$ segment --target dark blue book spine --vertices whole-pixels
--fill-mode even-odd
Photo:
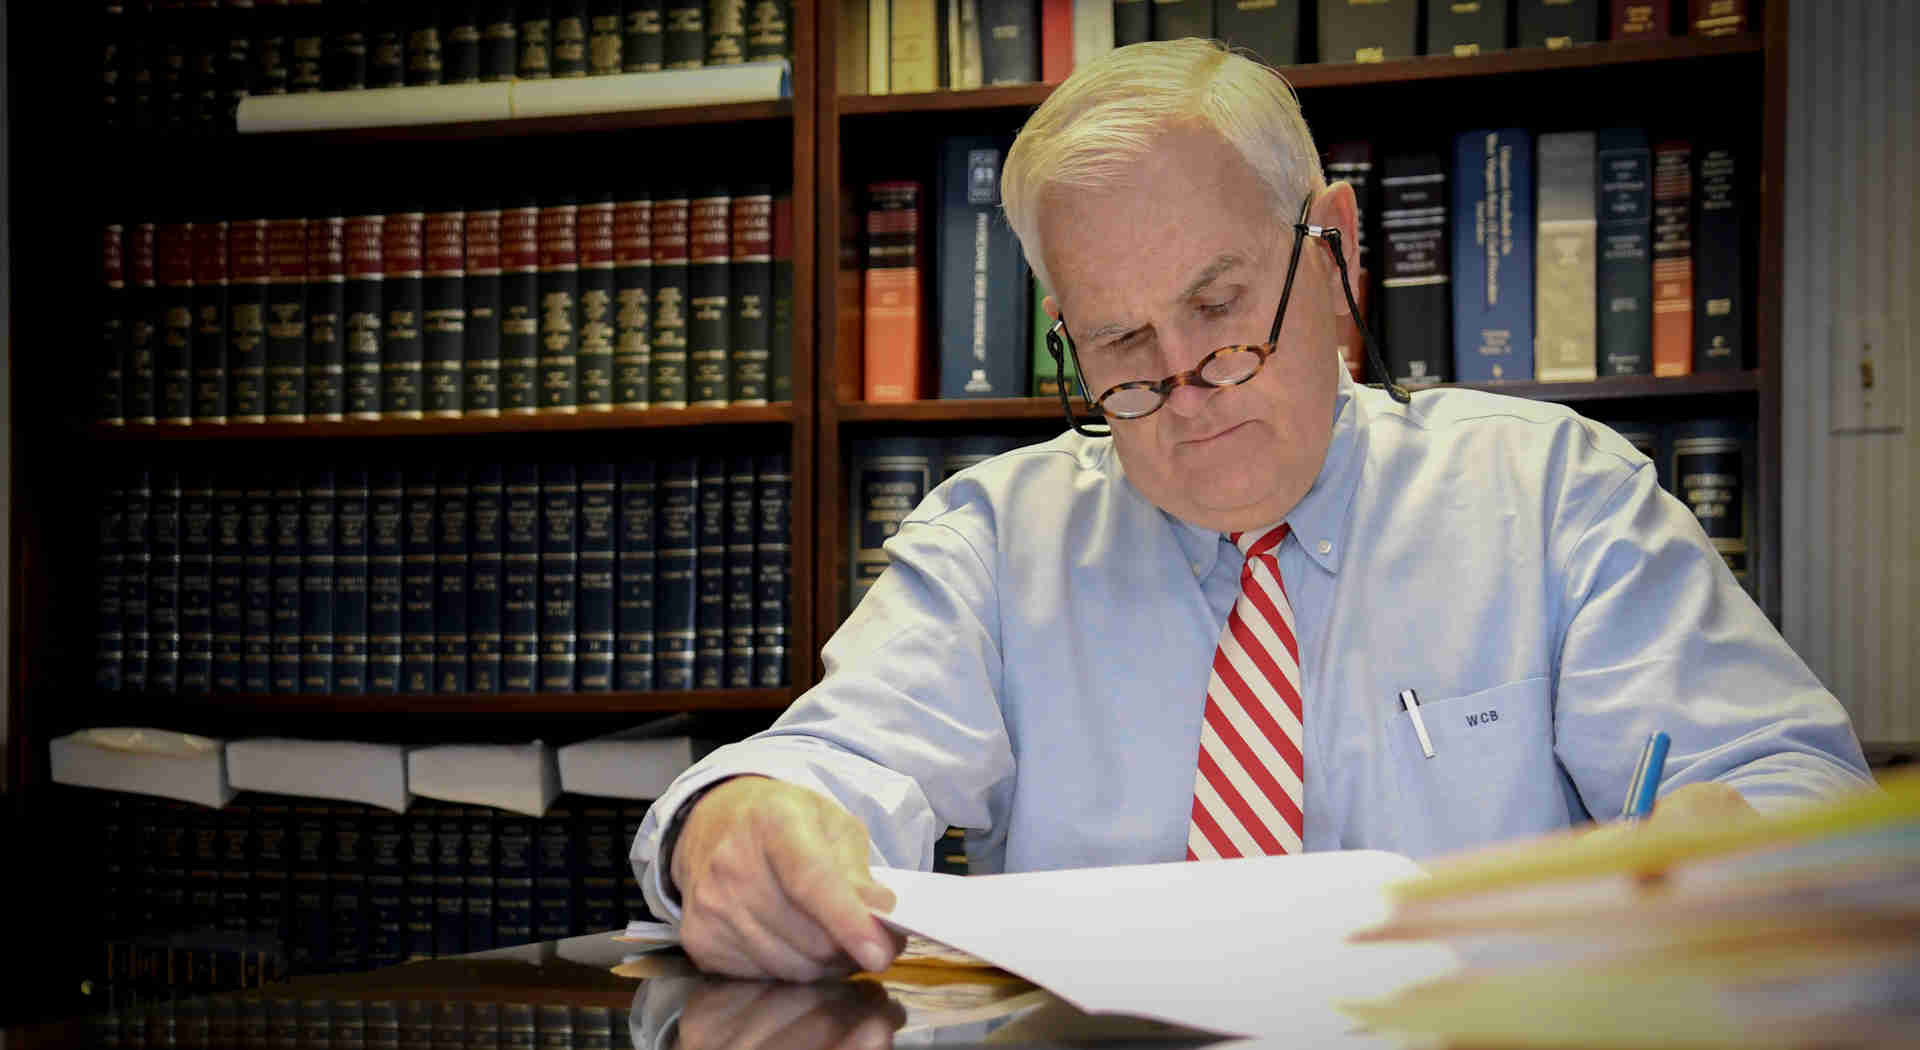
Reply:
[[[117,426],[126,424],[126,370],[129,332],[128,313],[130,301],[126,278],[125,227],[117,223],[109,223],[102,226],[101,284],[97,300],[102,326],[95,417],[98,422]]]
[[[467,951],[467,901],[466,876],[468,865],[466,842],[465,808],[457,806],[439,807],[435,831],[434,860],[435,909],[434,928],[434,953],[439,956],[459,955]]]
[[[691,199],[689,214],[689,263],[687,269],[687,352],[690,371],[688,400],[694,405],[718,407],[727,405],[732,398],[729,354],[731,310],[730,233],[731,199],[724,188],[708,187]]]
[[[755,606],[754,685],[764,688],[777,688],[788,683],[788,638],[791,546],[790,527],[791,501],[791,467],[787,452],[763,453],[755,460],[756,491],[754,554]]]
[[[205,695],[211,692],[214,646],[212,621],[213,605],[214,490],[211,475],[196,471],[185,479],[181,506],[180,651],[179,678],[180,692],[193,695]]]
[[[494,463],[475,466],[470,481],[469,575],[467,589],[467,630],[469,689],[476,693],[497,693],[501,691],[503,566],[505,514],[505,490],[502,466]]]
[[[942,460],[938,439],[911,437],[889,437],[856,440],[852,451],[849,520],[853,522],[848,611],[856,607],[888,565],[883,543],[897,531],[901,522],[939,481],[938,466]]]
[[[601,192],[586,199],[579,209],[577,226],[579,327],[578,348],[579,405],[582,411],[608,411],[613,405],[615,336],[614,205],[611,193]]]
[[[529,943],[535,940],[533,925],[534,893],[533,868],[533,820],[524,816],[502,813],[495,825],[495,946],[500,947]]]
[[[412,696],[433,693],[436,615],[436,548],[437,472],[431,467],[412,468],[407,478],[403,530],[404,549],[401,692]]]
[[[253,871],[255,867],[255,806],[245,801],[236,801],[219,810],[219,928],[229,932],[243,934],[249,932],[255,913],[255,901],[253,891]]]
[[[523,200],[503,210],[501,232],[501,341],[500,402],[504,414],[530,414],[538,411],[539,395],[541,303],[539,253],[540,207],[531,201]]]
[[[497,416],[500,411],[501,327],[501,261],[502,211],[493,203],[466,212],[465,320],[463,402],[466,415]]]
[[[161,421],[174,424],[192,423],[194,287],[191,250],[193,225],[189,222],[160,224],[157,232],[156,271],[161,297],[160,327],[155,336],[156,414]]]
[[[1597,211],[1599,224],[1597,337],[1600,375],[1650,374],[1652,370],[1652,158],[1644,130],[1634,128],[1601,129],[1596,142]]]
[[[129,240],[131,271],[127,353],[124,374],[124,415],[127,422],[152,424],[158,421],[156,399],[156,345],[164,328],[163,298],[155,273],[156,225],[150,221],[135,224]]]
[[[229,418],[235,422],[265,422],[266,418],[266,373],[268,298],[271,279],[268,260],[268,222],[264,219],[247,219],[229,223],[229,260],[232,274],[228,290],[228,339],[226,356]],[[131,344],[127,380],[128,418],[136,421],[134,354],[138,344]],[[138,274],[138,229],[136,227],[133,253]],[[137,311],[131,337],[137,340],[140,333]],[[136,282],[135,307],[139,305]]]
[[[725,650],[722,683],[729,688],[751,688],[754,684],[754,651],[756,643],[757,586],[755,558],[757,490],[754,457],[737,453],[726,460],[725,561]]]
[[[939,387],[942,398],[1024,396],[1029,386],[1031,346],[1027,336],[1031,315],[1027,300],[1031,289],[1016,237],[999,216],[997,187],[1007,144],[995,137],[957,136],[944,140],[940,146],[938,236],[936,323],[940,334]]]
[[[469,690],[468,646],[469,496],[467,468],[458,465],[442,468],[438,492],[435,613],[434,692],[459,695]]]
[[[576,687],[579,497],[575,468],[570,464],[549,464],[541,467],[540,488],[541,510],[538,684],[541,692],[572,692]]]
[[[228,380],[226,371],[229,264],[228,247],[229,227],[226,221],[203,221],[194,224],[194,262],[195,280],[191,356],[194,378],[192,417],[195,423],[224,423],[228,421]]]
[[[302,646],[303,520],[303,495],[298,475],[289,472],[282,475],[275,490],[273,531],[272,590],[272,626],[271,691],[277,694],[300,692]]]
[[[333,692],[345,695],[361,695],[367,691],[369,658],[368,622],[369,612],[369,520],[370,492],[368,471],[363,466],[342,470],[336,492],[337,524],[333,586]]]
[[[731,200],[730,231],[730,298],[728,339],[731,403],[738,405],[763,405],[769,400],[773,306],[773,198],[768,185],[744,186]],[[764,2],[753,5],[756,10],[779,5]]]
[[[726,515],[728,480],[726,458],[717,454],[699,457],[696,519],[695,688],[717,688],[723,685],[726,644],[726,610],[725,595],[727,578]]]
[[[484,807],[464,807],[462,811],[465,830],[466,952],[486,951],[496,946],[495,931],[496,908],[495,903],[497,850],[493,811]]]
[[[220,904],[220,810],[196,804],[189,809],[188,839],[186,844],[189,929],[200,930],[219,928],[221,915]]]
[[[589,463],[581,467],[579,500],[577,597],[577,675],[579,691],[610,691],[613,687],[615,655],[615,513],[617,497],[615,467],[609,463]]]
[[[652,284],[653,292],[651,318],[650,389],[652,404],[658,407],[686,407],[689,394],[689,287],[688,283],[690,200],[685,187],[669,187],[656,191],[651,216]]]
[[[464,386],[467,323],[465,238],[466,213],[456,210],[438,210],[425,216],[426,269],[423,284],[423,305],[424,398],[426,415],[434,417],[458,417],[463,413],[465,401]]]
[[[576,201],[566,200],[545,202],[540,209],[538,222],[540,338],[538,409],[543,413],[570,414],[578,411],[580,387],[578,354],[580,323],[577,223],[579,209]]]
[[[1691,420],[1673,425],[1669,433],[1670,476],[1674,494],[1697,519],[1709,543],[1722,557],[1735,579],[1752,594],[1757,584],[1752,570],[1754,505],[1752,478],[1753,446],[1751,423],[1729,418]]]
[[[339,524],[334,470],[322,467],[307,472],[304,521],[305,546],[302,555],[300,692],[326,695],[334,690],[336,533]]]
[[[403,948],[404,958],[408,961],[432,958],[436,955],[435,932],[436,910],[436,838],[439,809],[431,806],[413,806],[404,819],[405,842],[403,918],[404,939]]]
[[[303,422],[306,418],[306,384],[308,353],[307,295],[307,219],[286,216],[268,221],[268,245],[270,276],[267,301],[266,342],[266,390],[268,419],[277,422]]]
[[[121,601],[124,560],[123,541],[126,511],[126,489],[124,480],[119,475],[110,475],[99,506],[96,567],[97,579],[97,618],[95,687],[103,693],[120,692],[126,643]]]
[[[250,929],[259,935],[277,940],[288,949],[292,947],[290,931],[290,876],[293,853],[291,808],[284,800],[261,801],[254,806],[252,887],[253,909]]]
[[[181,480],[177,470],[164,469],[155,472],[149,526],[151,539],[148,572],[149,659],[147,689],[151,694],[171,695],[179,690],[180,627],[179,612],[181,559],[180,538]]]
[[[345,330],[346,326],[346,264],[345,217],[337,213],[308,222],[307,310],[306,415],[309,420],[339,421],[345,418],[346,402]]]
[[[369,941],[371,910],[367,905],[367,876],[368,856],[366,807],[360,805],[334,804],[331,808],[332,843],[327,882],[329,895],[328,914],[329,969],[340,971],[358,970],[364,966]]]
[[[529,463],[514,463],[506,468],[506,503],[503,557],[502,692],[527,694],[536,691],[539,661],[541,590],[540,579],[541,501],[539,468]]]
[[[576,861],[578,867],[579,919],[583,933],[624,929],[625,923],[619,912],[619,889],[620,869],[625,860],[624,844],[620,838],[619,810],[611,804],[595,802],[582,807]]]
[[[616,300],[613,402],[620,407],[645,408],[651,403],[651,316],[653,289],[652,256],[652,200],[644,192],[629,194],[615,205],[614,232],[615,260],[614,279]]]
[[[406,211],[386,214],[383,231],[383,302],[386,314],[382,352],[382,419],[417,419],[423,416],[422,400],[424,281],[424,212]]]
[[[555,940],[584,932],[575,928],[574,886],[575,870],[575,809],[565,805],[554,805],[537,822],[533,861],[533,937],[540,941]]]
[[[1697,372],[1740,369],[1744,364],[1744,322],[1742,236],[1741,158],[1729,144],[1709,141],[1697,146],[1694,153],[1694,306],[1693,310],[1694,342],[1693,369]]]
[[[693,688],[695,657],[695,615],[699,534],[699,459],[693,456],[674,456],[662,463],[656,494],[654,640],[656,689],[684,690]]]
[[[654,686],[655,568],[655,463],[650,459],[626,462],[620,466],[617,547],[618,590],[616,615],[617,689],[624,691],[650,691]]]
[[[211,683],[214,693],[240,693],[243,673],[246,612],[246,530],[245,491],[233,476],[223,476],[214,494],[213,567],[211,621],[213,644]]]
[[[384,214],[364,214],[351,216],[346,222],[347,277],[343,307],[344,315],[345,409],[350,418],[361,420],[380,419],[382,402],[382,367],[385,320],[384,287]]]
[[[121,548],[120,616],[125,641],[121,671],[121,690],[132,694],[144,693],[147,687],[151,637],[148,609],[152,487],[152,471],[137,467],[127,477]]]
[[[1534,374],[1533,321],[1533,149],[1530,134],[1522,128],[1470,130],[1455,137],[1452,186],[1453,336],[1455,377],[1461,382],[1532,379]]]
[[[411,857],[407,818],[395,813],[376,811],[371,814],[367,828],[367,859],[365,888],[368,916],[367,964],[371,967],[389,966],[405,961],[408,949],[407,902],[409,869]]]
[[[274,558],[274,491],[264,479],[258,479],[245,490],[244,595],[242,693],[257,695],[272,693],[272,659],[274,632],[273,562]]]
[[[404,471],[389,466],[378,471],[372,488],[369,508],[368,643],[369,652],[368,693],[389,695],[399,692],[403,660],[405,573],[405,530],[406,496]]]
[[[331,832],[331,809],[326,805],[302,803],[293,807],[291,861],[289,884],[290,909],[289,952],[290,962],[295,973],[315,973],[323,967],[331,948],[329,933],[328,866]]]

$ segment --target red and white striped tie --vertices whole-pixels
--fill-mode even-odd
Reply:
[[[1237,533],[1229,536],[1245,555],[1240,594],[1231,611],[1214,656],[1201,735],[1187,853],[1188,860],[1302,853],[1303,846],[1303,721],[1297,635],[1274,551],[1290,531],[1284,522],[1263,533]]]

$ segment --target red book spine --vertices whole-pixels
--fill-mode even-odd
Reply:
[[[1666,141],[1654,146],[1652,277],[1652,345],[1653,367],[1655,376],[1683,376],[1692,372],[1693,344],[1693,289],[1691,148],[1686,141]]]
[[[194,224],[192,252],[193,277],[195,288],[193,312],[193,358],[194,386],[192,415],[195,422],[222,424],[228,421],[228,398],[226,360],[229,256],[228,252],[229,224],[225,221],[203,221]]]
[[[867,215],[867,266],[864,279],[864,398],[869,401],[911,401],[921,398],[927,379],[923,313],[922,187],[917,182],[882,182],[868,187],[870,206]]]
[[[1072,72],[1074,51],[1073,28],[1073,0],[1041,0],[1041,79],[1047,83],[1060,83]]]

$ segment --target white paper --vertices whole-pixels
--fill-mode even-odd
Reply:
[[[626,731],[567,745],[557,751],[562,791],[573,794],[649,801],[657,798],[699,758],[712,749],[713,743],[685,735],[693,723],[685,715],[679,715],[650,722]]]
[[[790,94],[789,68],[785,59],[692,69],[513,82],[511,97],[511,115],[517,118],[554,116],[688,106],[776,100]]]
[[[1458,961],[1450,949],[1434,944],[1348,944],[1350,933],[1383,921],[1389,908],[1381,887],[1420,873],[1407,857],[1377,851],[1348,851],[1229,861],[1196,862],[969,877],[875,868],[874,877],[896,891],[897,905],[882,921],[979,956],[1039,984],[1086,1011],[1142,1016],[1230,1035],[1287,1038],[1293,1046],[1321,1046],[1352,1039],[1356,1024],[1334,1007],[1336,1002],[1376,998],[1410,983],[1455,970]]]
[[[408,754],[408,784],[414,795],[473,805],[488,806],[536,817],[543,815],[559,794],[559,778],[553,750],[539,740],[526,745],[445,745],[416,749]]]
[[[49,741],[51,776],[56,783],[168,797],[219,809],[236,795],[227,779],[223,741],[164,730],[137,728],[83,730]]]
[[[228,777],[234,789],[357,802],[403,813],[411,800],[407,787],[405,749],[400,745],[273,738],[234,741],[227,746]]]
[[[500,82],[480,84],[417,86],[282,95],[252,95],[242,99],[235,118],[238,133],[331,130],[510,119],[512,115],[511,84]]]

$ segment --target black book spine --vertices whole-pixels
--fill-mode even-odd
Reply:
[[[576,78],[586,76],[588,71],[588,0],[551,0],[551,74],[557,78]]]
[[[434,954],[441,956],[459,955],[467,951],[467,903],[466,880],[467,862],[465,809],[458,806],[442,806],[437,811],[434,846],[434,923],[433,934]]]
[[[111,131],[123,131],[126,127],[127,54],[130,44],[128,17],[125,3],[109,3],[101,12],[98,42],[101,49],[95,53],[101,57],[99,70],[101,128]]]
[[[579,327],[578,346],[579,405],[582,411],[609,411],[613,406],[614,351],[616,332],[614,309],[615,295],[614,204],[611,194],[600,193],[586,199],[579,209],[577,230]]]
[[[102,227],[102,279],[99,303],[102,325],[101,361],[98,372],[100,379],[96,394],[96,418],[99,422],[118,426],[126,423],[126,371],[129,330],[127,315],[130,300],[127,290],[125,256],[125,227],[119,224],[107,224]]]
[[[261,9],[256,13],[250,44],[251,66],[250,93],[263,95],[279,95],[287,93],[288,57],[287,0],[255,0]]]
[[[290,880],[293,845],[289,837],[292,832],[292,810],[287,802],[269,799],[253,806],[253,855],[252,882],[253,909],[250,928],[253,932],[290,947]]]
[[[704,14],[706,31],[704,64],[708,66],[733,65],[745,61],[746,49],[746,0],[706,0],[706,9]]]
[[[274,635],[274,594],[273,583],[274,539],[274,491],[263,479],[249,485],[245,491],[243,660],[241,693],[260,695],[272,693],[272,658]]]
[[[619,501],[617,541],[618,592],[616,613],[617,689],[624,691],[650,691],[654,686],[655,547],[655,463],[649,459],[626,462],[619,467]]]
[[[435,615],[434,692],[460,695],[469,691],[468,641],[468,532],[470,516],[468,477],[465,466],[453,465],[441,469],[438,491]]]
[[[654,200],[652,234],[654,295],[651,319],[651,394],[654,406],[676,408],[687,406],[689,390],[689,370],[688,280],[690,201],[684,188],[671,188],[661,191]]]
[[[538,682],[540,692],[573,692],[576,686],[579,507],[580,493],[572,464],[543,464],[540,475],[540,523],[539,645]]]
[[[306,415],[311,420],[337,421],[345,419],[345,345],[344,334],[346,311],[345,240],[345,218],[339,213],[311,220],[308,225],[307,302]]]
[[[689,264],[687,268],[687,300],[686,342],[689,367],[689,401],[696,406],[724,407],[732,399],[729,354],[731,314],[730,227],[731,198],[723,190],[711,189],[692,199],[689,210]]]
[[[306,387],[308,340],[306,292],[307,272],[307,220],[300,218],[276,218],[268,226],[270,279],[267,304],[266,344],[267,416],[273,422],[304,422],[306,418]]]
[[[443,26],[443,9],[459,6],[434,2],[415,3],[408,13],[405,41],[405,82],[410,86],[439,85],[446,79],[446,45]]]
[[[1029,0],[980,0],[981,75],[985,85],[1031,83],[1040,80],[1039,5]],[[1206,31],[1197,35],[1211,37],[1211,9],[1206,0],[1182,0],[1179,6],[1193,8],[1196,21],[1207,25]],[[1161,30],[1162,13],[1174,5],[1153,0],[1154,39],[1169,39]]]
[[[385,326],[382,350],[382,418],[418,419],[423,417],[421,390],[423,355],[422,317],[424,310],[424,213],[417,211],[389,213],[385,218],[383,244]]]
[[[1319,61],[1330,63],[1368,63],[1416,56],[1420,5],[1417,0],[1384,0],[1363,4],[1340,0],[1318,0]]]
[[[1509,46],[1509,0],[1481,0],[1475,3],[1431,3],[1427,5],[1424,53],[1465,57],[1502,50]]]
[[[792,372],[794,319],[794,256],[791,195],[775,196],[773,207],[771,316],[769,343],[769,399],[776,402],[794,401]]]
[[[395,965],[406,960],[408,949],[407,902],[410,853],[407,817],[387,812],[372,812],[367,825],[365,894],[368,913],[367,965],[374,967]]]
[[[694,69],[702,66],[706,49],[705,5],[702,0],[663,0],[663,56],[665,69]]]
[[[617,499],[615,467],[609,463],[589,463],[581,467],[579,492],[577,616],[578,658],[578,684],[581,692],[601,692],[613,689],[615,652],[615,511]]]
[[[194,290],[192,259],[193,224],[185,222],[160,224],[156,234],[156,272],[160,297],[160,327],[155,336],[156,417],[168,424],[192,423]]]
[[[764,405],[769,399],[773,286],[772,257],[772,193],[764,186],[749,186],[731,199],[728,355],[730,375],[730,403],[737,405]]]
[[[620,868],[625,857],[620,836],[619,811],[613,805],[596,801],[582,807],[576,856],[579,909],[578,920],[583,931],[622,929],[626,926],[618,907]]]
[[[151,12],[145,9],[145,5],[135,5],[127,30],[127,47],[125,85],[125,126],[137,131],[152,131],[155,127],[155,68],[159,61],[158,44],[158,27],[153,25]]]
[[[104,693],[120,692],[126,643],[121,601],[124,569],[123,535],[125,527],[127,493],[124,478],[110,473],[99,507],[96,566],[97,578],[97,618],[95,687]]]
[[[345,410],[353,420],[377,420],[381,413],[381,371],[385,325],[383,246],[385,217],[377,213],[350,216],[345,223],[346,280],[343,310],[344,318]]]
[[[500,398],[502,410],[508,414],[529,414],[537,412],[541,322],[539,245],[540,207],[523,202],[502,212],[501,342]]]
[[[1598,371],[1599,375],[1652,374],[1652,296],[1653,180],[1652,157],[1644,131],[1636,127],[1599,130],[1596,137],[1596,205],[1598,225],[1597,310]]]
[[[1258,61],[1277,68],[1300,62],[1301,3],[1275,3],[1270,0],[1212,0],[1213,35],[1229,45],[1249,49]]]
[[[404,940],[402,948],[405,960],[413,961],[431,958],[436,954],[435,935],[436,897],[435,863],[436,859],[435,840],[439,810],[432,806],[413,806],[404,819],[405,841],[403,917]]]
[[[662,0],[626,0],[623,23],[622,69],[626,72],[652,72],[664,69],[664,32]]]
[[[481,81],[481,52],[483,35],[482,4],[477,0],[451,0],[441,5],[442,27],[440,32],[442,56],[442,82],[449,84],[473,84]]]
[[[291,965],[296,973],[312,973],[321,970],[330,951],[328,892],[328,861],[330,853],[331,807],[324,805],[304,802],[293,807],[291,855],[289,881],[289,952]]]
[[[129,422],[151,424],[157,422],[156,354],[159,337],[164,328],[163,298],[156,276],[157,229],[153,222],[135,223],[129,243],[132,273],[127,353],[124,377],[125,387],[125,417]]]
[[[502,813],[495,826],[495,945],[501,947],[534,942],[534,890],[533,867],[534,841],[532,820],[524,816]]]
[[[502,623],[502,585],[505,491],[502,468],[497,463],[475,466],[470,481],[469,574],[467,588],[467,632],[469,688],[474,693],[497,693],[501,691]]]
[[[155,93],[155,127],[170,133],[185,133],[188,129],[189,107],[188,52],[189,32],[181,11],[175,9],[158,21],[159,37],[155,44],[156,62],[154,69]]]
[[[483,807],[465,807],[463,811],[465,831],[466,951],[473,952],[489,950],[495,947],[496,836],[493,811]]]
[[[612,401],[621,408],[648,408],[651,395],[651,371],[650,316],[653,291],[651,242],[652,200],[643,194],[630,194],[614,206],[615,292],[615,338]]]
[[[540,631],[541,510],[540,471],[532,463],[514,463],[506,468],[502,592],[502,693],[535,693],[538,674]]]
[[[364,695],[368,689],[369,642],[368,637],[369,596],[369,521],[370,495],[368,470],[364,467],[350,467],[341,472],[336,494],[337,522],[333,584],[333,691],[343,695]]]
[[[518,39],[517,76],[524,80],[550,79],[552,75],[552,33],[551,0],[518,0],[516,7],[519,30]]]
[[[480,10],[479,78],[483,82],[500,82],[512,80],[518,70],[519,35],[518,13],[514,0],[477,0]]]
[[[1114,0],[1112,7],[1114,27],[1114,42],[1116,47],[1151,40],[1151,6],[1148,0]]]
[[[211,807],[195,805],[189,809],[188,839],[186,843],[187,863],[187,894],[190,929],[202,930],[218,928],[221,919],[220,898],[220,810]]]
[[[404,552],[401,693],[419,696],[433,692],[436,618],[436,546],[437,472],[429,466],[410,470],[407,480],[404,510],[403,537]]]
[[[255,864],[254,806],[244,801],[236,801],[219,810],[219,928],[232,933],[243,934],[249,931],[255,912],[252,875]]]
[[[228,422],[228,382],[226,369],[229,266],[228,248],[229,224],[223,220],[195,222],[193,234],[194,295],[191,357],[194,374],[191,416],[195,423],[222,424]]]
[[[304,523],[305,545],[302,554],[301,644],[300,692],[325,695],[334,691],[336,553],[338,510],[335,472],[327,467],[307,471]]]
[[[363,0],[334,0],[327,14],[329,32],[323,79],[327,91],[363,90],[368,84],[368,4]]]
[[[242,692],[247,601],[246,588],[246,513],[245,492],[235,478],[223,476],[214,494],[214,523],[212,617],[213,654],[210,683],[214,692],[228,694]]]
[[[382,468],[374,478],[369,505],[368,576],[368,650],[367,693],[389,695],[400,692],[403,659],[405,572],[405,532],[406,494],[404,472],[398,468]]]
[[[204,472],[192,472],[183,480],[180,541],[181,564],[179,620],[181,643],[179,674],[180,692],[192,695],[206,695],[212,692],[213,645],[213,607],[214,494],[212,478]]]
[[[1604,20],[1608,6],[1600,0],[1516,0],[1518,7],[1516,14],[1516,42],[1519,47],[1542,47],[1557,49],[1604,39]]]
[[[288,472],[283,475],[275,490],[274,503],[272,578],[272,624],[271,691],[277,695],[300,692],[302,648],[303,518],[303,495],[298,476]]]
[[[725,646],[722,682],[727,688],[751,688],[754,684],[754,651],[756,640],[757,587],[755,558],[757,490],[754,458],[747,454],[734,454],[726,460],[724,543],[724,592]]]
[[[425,221],[426,273],[423,283],[424,412],[431,417],[460,417],[464,408],[464,381],[467,321],[465,260],[466,214],[461,211],[442,210],[427,214]]]
[[[756,460],[756,529],[754,554],[756,590],[754,677],[756,686],[770,688],[786,685],[791,553],[790,516],[792,479],[789,456],[783,452],[761,454]]]
[[[696,531],[695,688],[718,688],[723,685],[726,648],[726,610],[725,595],[727,578],[726,515],[728,480],[726,458],[719,455],[702,455],[699,462]]]
[[[295,94],[319,92],[325,89],[324,66],[327,32],[327,21],[322,0],[292,0],[293,11],[288,34],[289,71],[288,84],[290,92]]]
[[[193,21],[188,58],[189,128],[192,133],[204,136],[216,134],[232,129],[225,110],[226,83],[222,77],[227,43],[218,0],[199,0]]]
[[[365,964],[370,928],[370,908],[366,907],[366,888],[368,855],[366,831],[367,812],[364,806],[335,804],[331,808],[331,854],[328,861],[328,919],[329,969],[348,972],[361,969]]]
[[[588,46],[588,73],[595,76],[617,74],[623,71],[623,45],[624,41],[623,0],[591,0],[589,5]]]
[[[1207,0],[1151,0],[1151,39],[1158,41],[1176,40],[1186,37],[1212,38],[1215,34],[1213,5]],[[1018,27],[1027,16],[1025,9],[1033,5],[1005,0],[996,0],[983,5],[982,16],[987,19],[983,28],[982,61],[985,66],[994,51],[995,30],[1007,33],[1009,42],[1020,38],[1014,31],[1001,28],[1010,20]],[[1003,82],[991,79],[991,73],[983,71],[988,83]],[[1038,34],[1028,33],[1026,37],[1032,40]],[[1003,9],[1012,8],[1011,15]]]
[[[1381,225],[1386,256],[1382,286],[1383,341],[1394,380],[1402,385],[1423,385],[1450,380],[1452,363],[1449,225],[1446,164],[1437,153],[1390,154],[1383,164]]]
[[[179,604],[180,590],[180,518],[181,480],[177,470],[163,469],[155,472],[149,523],[151,541],[148,580],[149,659],[147,689],[150,694],[171,695],[178,691],[180,640]]]
[[[266,387],[267,307],[270,279],[268,260],[268,222],[263,219],[233,221],[229,228],[229,257],[232,277],[229,289],[229,315],[226,363],[229,388],[229,418],[235,422],[264,422],[266,418]],[[135,419],[135,375],[131,348],[128,381],[128,418]],[[134,253],[136,279],[138,274],[139,249],[136,238]]]
[[[791,16],[789,0],[748,0],[746,32],[746,60],[750,62],[783,58],[791,55]]]
[[[499,416],[500,410],[501,328],[501,209],[490,205],[470,209],[466,214],[465,342],[464,349],[463,406],[467,416]]]
[[[684,690],[694,688],[696,575],[698,555],[699,458],[692,456],[673,456],[660,466],[656,498],[657,514],[655,530],[654,674],[658,690]]]
[[[532,863],[533,871],[533,937],[542,941],[562,939],[583,931],[575,930],[574,884],[575,862],[575,812],[571,807],[561,804],[550,807],[536,824]]]
[[[121,570],[120,605],[124,644],[121,677],[121,690],[135,695],[147,690],[151,636],[148,606],[151,526],[150,520],[153,495],[152,471],[137,467],[128,476],[125,491],[125,507],[121,545]]]
[[[551,414],[571,414],[578,411],[580,394],[579,351],[580,306],[579,297],[578,205],[570,200],[543,204],[539,211],[538,230],[540,270],[539,283],[539,411]]]
[[[1696,372],[1737,369],[1744,365],[1744,307],[1742,290],[1744,266],[1741,251],[1742,204],[1739,186],[1740,158],[1728,144],[1707,142],[1697,147],[1694,154],[1694,348],[1693,367]]]
[[[372,88],[389,88],[405,85],[407,71],[406,38],[408,27],[408,16],[404,6],[390,3],[369,4],[367,31],[368,55],[367,85]]]

